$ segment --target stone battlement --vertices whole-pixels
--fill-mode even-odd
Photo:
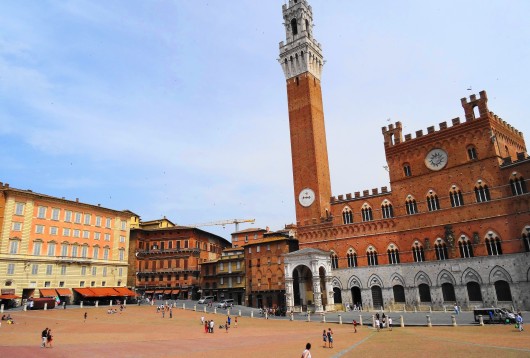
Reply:
[[[371,189],[371,194],[369,190],[363,190],[361,196],[361,192],[358,191],[353,194],[349,193],[342,195],[334,196],[330,197],[331,204],[346,201],[351,201],[361,199],[366,199],[372,197],[389,194],[388,188],[385,186],[380,188],[381,190],[379,193],[379,188],[375,188]]]
[[[475,93],[468,98],[462,98],[461,101],[465,114],[465,122],[469,122],[482,119],[491,119],[500,124],[509,131],[522,139],[524,134],[509,124],[500,117],[488,110],[487,103],[487,95],[485,91],[480,91],[478,99]],[[402,138],[402,126],[401,122],[382,127],[382,133],[385,139],[385,147],[395,145],[415,139],[417,139],[430,134],[437,133],[462,124],[459,116],[451,120],[451,125],[450,127],[446,121],[439,123],[439,128],[437,131],[434,126],[429,126],[426,133],[422,130],[416,130],[414,138],[412,134],[405,134],[404,138]]]

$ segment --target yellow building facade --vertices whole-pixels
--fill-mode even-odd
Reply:
[[[122,287],[126,284],[128,265],[128,248],[131,217],[136,218],[135,214],[129,211],[119,211],[80,202],[35,193],[30,190],[23,190],[12,188],[7,184],[0,183],[0,291],[1,296],[14,295],[18,296],[18,301],[30,298],[46,297],[51,292],[57,292],[66,301],[71,302],[77,298],[75,288]]]

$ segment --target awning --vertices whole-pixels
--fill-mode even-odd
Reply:
[[[114,290],[117,291],[119,296],[136,296],[136,293],[133,291],[125,287],[115,287]]]
[[[3,294],[5,295],[0,295],[0,300],[6,300],[17,299],[21,297],[19,296],[8,294]]]
[[[39,289],[40,293],[40,297],[50,297],[54,298],[58,295],[57,294],[55,290],[56,289],[47,289],[43,288],[45,289]]]
[[[82,296],[89,297],[96,297],[96,296],[92,290],[88,288],[74,288],[73,290],[82,295]]]
[[[157,290],[153,292],[156,294],[163,294],[164,291],[162,290]]]
[[[59,295],[60,296],[71,296],[72,294],[71,290],[67,288],[57,288],[55,289]]]
[[[146,294],[151,294],[155,292],[153,290],[149,290],[144,292]]]
[[[180,291],[181,290],[173,290],[172,293],[174,295],[178,295]]]

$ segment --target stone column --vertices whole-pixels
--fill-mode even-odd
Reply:
[[[325,310],[331,310],[333,309],[335,304],[334,301],[334,294],[332,282],[332,276],[326,276],[325,279],[325,293],[327,297],[327,307],[324,307]]]
[[[323,310],[321,293],[320,286],[320,278],[318,275],[314,275],[313,278],[313,292],[314,298],[315,312],[322,312]]]
[[[285,279],[286,299],[286,303],[287,309],[288,311],[292,311],[294,306],[294,298],[293,279],[291,278]]]

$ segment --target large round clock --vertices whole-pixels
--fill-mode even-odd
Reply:
[[[430,170],[437,171],[442,169],[446,166],[448,159],[448,155],[443,149],[437,148],[430,151],[425,158],[425,164]]]
[[[299,197],[298,198],[299,202],[303,207],[307,207],[311,206],[315,199],[315,194],[313,190],[309,188],[305,188],[299,193]]]

